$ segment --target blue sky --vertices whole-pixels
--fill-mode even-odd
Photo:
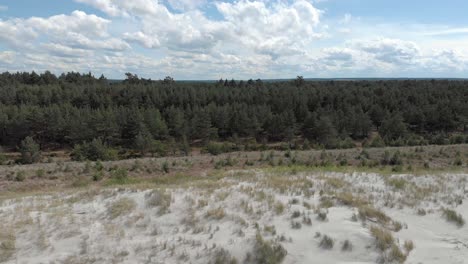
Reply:
[[[158,79],[170,74],[177,79],[260,78],[291,78],[297,75],[315,77],[468,77],[468,1],[454,0],[445,2],[430,0],[423,1],[343,0],[246,0],[234,1],[184,0],[40,0],[0,0],[0,71],[39,71],[50,70],[57,73],[68,71],[92,72],[97,75],[103,73],[110,78],[122,78],[125,72],[133,72],[148,78]]]

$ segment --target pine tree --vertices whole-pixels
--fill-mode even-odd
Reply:
[[[40,148],[38,144],[36,143],[32,137],[28,136],[21,142],[19,150],[21,154],[21,160],[23,164],[30,164],[39,162],[41,158]]]

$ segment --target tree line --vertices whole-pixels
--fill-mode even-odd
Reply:
[[[466,135],[468,120],[468,80],[443,80],[307,81],[300,77],[292,81],[269,82],[260,80],[237,81],[233,80],[220,80],[216,82],[190,82],[176,81],[170,77],[160,80],[144,79],[128,72],[124,81],[111,81],[102,76],[96,78],[90,73],[84,74],[72,72],[56,76],[49,72],[38,74],[34,72],[10,73],[0,73],[0,145],[7,149],[19,149],[24,138],[31,137],[43,150],[76,148],[77,155],[86,157],[92,146],[105,146],[123,150],[137,150],[142,153],[187,153],[192,145],[208,146],[212,142],[248,142],[265,146],[271,143],[283,142],[292,148],[305,147],[338,148],[353,147],[357,141],[372,146],[389,146],[464,143],[468,140]]]

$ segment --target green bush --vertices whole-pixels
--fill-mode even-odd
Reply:
[[[41,158],[40,148],[38,144],[35,142],[33,138],[28,136],[21,142],[19,152],[20,150],[21,156],[21,162],[24,164],[30,164],[39,162]]]
[[[23,182],[26,178],[26,173],[24,171],[20,171],[18,172],[17,173],[15,179],[15,180],[19,182]]]
[[[169,173],[170,171],[169,163],[166,161],[164,161],[162,165],[162,171],[165,173]]]
[[[227,142],[223,143],[213,142],[209,142],[206,146],[204,150],[204,151],[213,155],[218,155],[224,153],[231,152],[236,150],[236,148],[235,144]]]
[[[128,179],[128,173],[126,169],[122,168],[117,168],[111,172],[111,177],[119,181],[124,181]]]
[[[79,161],[89,160],[96,161],[100,160],[104,161],[109,160],[116,160],[118,157],[118,152],[114,149],[107,146],[107,144],[103,143],[101,139],[95,139],[90,142],[84,142],[83,144],[79,144],[75,145],[71,155],[72,160]]]

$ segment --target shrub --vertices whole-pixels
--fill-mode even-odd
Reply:
[[[329,250],[333,248],[334,244],[334,240],[330,237],[326,235],[324,235],[321,240],[319,244],[319,246],[320,248]]]
[[[379,210],[369,206],[363,206],[358,209],[359,214],[359,218],[363,221],[368,220],[366,219],[371,219],[378,222],[382,224],[386,224],[387,223],[392,219],[389,217],[383,212]]]
[[[245,259],[244,263],[249,264],[277,264],[282,263],[287,254],[287,252],[282,245],[276,242],[270,241],[265,241],[259,232],[258,234],[257,232],[254,248],[252,253],[248,253]]]
[[[401,190],[402,188],[403,190],[406,185],[407,181],[401,178],[392,178],[388,180],[387,184],[393,187],[393,188]]]
[[[455,223],[458,227],[460,227],[464,226],[465,222],[461,214],[459,214],[453,210],[449,209],[443,209],[443,215],[446,219],[447,221]]]
[[[18,172],[17,173],[15,179],[15,180],[19,182],[23,182],[26,178],[26,173],[24,171],[20,171]]]
[[[111,219],[114,219],[125,214],[129,214],[130,213],[136,208],[136,204],[135,201],[129,198],[122,198],[118,200],[109,205],[107,211],[108,214]]]
[[[275,212],[278,215],[282,214],[284,211],[285,207],[283,203],[278,201],[279,202],[276,202],[274,206]]]
[[[420,207],[417,211],[417,214],[420,216],[425,216],[426,214],[426,210],[421,208]]]
[[[166,161],[164,161],[162,165],[162,170],[164,173],[168,173],[170,172],[169,163]]]
[[[385,147],[385,143],[383,139],[379,136],[381,135],[377,135],[372,141],[369,146],[373,148],[376,148]]]
[[[403,163],[401,156],[401,155],[400,151],[396,151],[393,155],[390,160],[390,165],[402,165]]]
[[[320,211],[319,213],[318,211],[317,218],[318,220],[322,221],[326,221],[327,219],[327,212],[325,211]]]
[[[205,217],[208,218],[218,220],[220,220],[224,218],[226,214],[225,213],[224,209],[220,207],[217,207],[219,208],[209,210],[206,212]]]
[[[37,178],[43,178],[45,174],[45,171],[42,169],[37,169],[35,174]]]
[[[302,228],[302,224],[299,222],[295,221],[291,221],[291,228],[294,229],[300,229]]]
[[[390,248],[394,245],[394,238],[390,232],[384,229],[374,226],[373,225],[370,229],[371,234],[375,239],[375,244],[378,249],[382,251],[384,251]]]
[[[161,190],[156,189],[149,192],[151,193],[146,194],[146,206],[150,208],[155,207],[159,207],[159,213],[161,214],[168,213],[172,198],[170,193],[167,193]]]
[[[341,250],[344,251],[352,251],[353,247],[352,243],[348,240],[345,240],[343,243]]]
[[[404,254],[397,245],[393,244],[391,247],[391,249],[388,256],[387,262],[392,262],[403,263],[406,261],[407,255]]]
[[[204,150],[205,151],[213,155],[218,155],[224,153],[233,151],[235,148],[234,144],[225,142],[226,143],[210,142],[206,145],[206,146]]]
[[[301,213],[298,211],[294,211],[291,216],[291,218],[297,218],[301,216]]]
[[[128,179],[128,173],[126,169],[122,168],[117,168],[111,172],[111,177],[116,180],[119,181],[124,181]]]
[[[21,142],[19,152],[20,150],[21,156],[21,162],[25,164],[30,164],[39,162],[41,158],[40,148],[38,144],[35,142],[33,138],[28,136]]]
[[[214,254],[214,259],[212,263],[215,264],[236,264],[238,263],[237,259],[230,254],[227,250],[223,249],[218,249]]]
[[[414,248],[414,244],[413,241],[409,240],[406,240],[404,244],[404,247],[407,253],[411,252]]]
[[[101,171],[97,171],[93,176],[93,181],[97,181],[95,182],[102,180],[104,177],[104,173]]]
[[[84,142],[83,144],[79,144],[75,145],[71,155],[72,160],[79,161],[90,160],[95,161],[99,161],[116,160],[118,156],[117,151],[111,148],[104,143],[102,141],[100,138],[92,140],[91,142]]]
[[[0,230],[0,262],[3,262],[2,263],[7,261],[15,254],[16,250],[16,238],[13,232],[9,231],[5,228],[2,227]]]

